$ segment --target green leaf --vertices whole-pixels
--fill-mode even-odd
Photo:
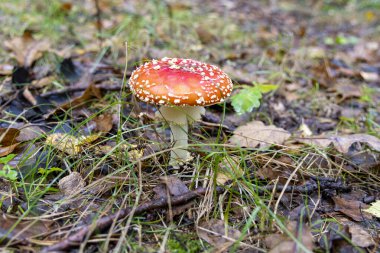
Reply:
[[[278,85],[272,84],[255,84],[255,87],[257,87],[261,93],[266,93],[276,90],[278,87]]]
[[[0,164],[6,164],[13,159],[16,155],[17,154],[10,154],[4,157],[1,157],[0,160]]]
[[[8,166],[4,167],[1,171],[0,169],[0,177],[13,181],[17,180],[17,175],[18,175],[17,171],[13,170],[10,166]]]
[[[244,88],[241,90],[231,98],[233,109],[240,115],[247,112],[251,112],[254,108],[256,108],[260,106],[260,99],[262,96],[262,94],[260,90],[261,89],[256,86],[254,87],[248,87]]]
[[[64,170],[58,167],[52,167],[47,169],[42,168],[38,168],[38,173],[42,174],[43,175],[48,175],[53,172],[61,172]]]

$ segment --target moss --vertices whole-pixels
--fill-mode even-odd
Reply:
[[[169,252],[174,253],[189,253],[202,252],[203,250],[201,243],[197,237],[192,234],[176,234],[176,235],[169,239],[167,244],[167,248]]]

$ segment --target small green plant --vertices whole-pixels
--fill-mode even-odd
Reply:
[[[236,94],[231,97],[232,105],[235,111],[240,115],[245,113],[250,112],[255,108],[259,107],[260,105],[260,99],[262,98],[262,94],[270,92],[276,90],[278,87],[278,85],[270,84],[260,84],[254,83],[253,82],[254,86],[243,85],[243,88]]]
[[[339,36],[338,34],[335,38],[333,37],[325,37],[324,39],[324,43],[327,45],[353,45],[358,43],[359,42],[359,38],[355,36],[345,36],[341,34]]]
[[[52,167],[47,169],[42,168],[38,168],[38,173],[44,176],[48,176],[50,173],[57,172],[62,172],[63,170],[63,169],[56,167]]]
[[[0,177],[13,181],[17,180],[17,172],[13,167],[8,164],[16,155],[14,154],[10,154],[8,155],[0,158],[0,164],[3,164],[3,168],[0,171]]]

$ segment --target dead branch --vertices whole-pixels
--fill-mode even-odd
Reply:
[[[124,218],[128,216],[131,212],[132,208],[126,208],[120,210],[117,212],[108,216],[101,218],[93,224],[87,225],[81,228],[77,232],[63,240],[55,244],[50,246],[43,249],[42,252],[52,252],[63,251],[80,244],[88,234],[96,230],[101,230],[106,228],[110,226],[114,220],[119,220]],[[169,199],[167,198],[161,198],[150,201],[142,204],[137,207],[134,212],[134,215],[140,214],[145,212],[168,207],[169,205],[176,206],[184,204],[194,199],[204,195],[206,192],[205,188],[200,187],[194,190],[184,194],[180,196],[174,196]],[[222,192],[223,188],[218,188],[217,191]]]
[[[57,243],[43,249],[42,252],[52,252],[63,251],[75,246],[78,246],[87,236],[91,235],[92,232],[101,230],[107,228],[116,220],[120,220],[126,218],[131,214],[132,208],[128,207],[108,216],[103,217],[96,221],[94,224],[86,225],[79,229],[76,233]],[[307,184],[298,186],[268,185],[262,187],[258,187],[258,194],[263,194],[266,192],[273,192],[271,191],[280,192],[285,188],[284,192],[292,192],[304,194],[308,194],[320,190],[326,190],[349,191],[351,187],[344,185],[342,181],[320,180],[315,180],[318,178],[314,178]],[[180,196],[173,196],[170,198],[165,197],[157,199],[141,204],[134,210],[133,215],[137,215],[146,212],[168,207],[169,206],[177,206],[185,204],[194,199],[206,195],[206,188],[201,187],[186,193]],[[224,193],[225,187],[218,186],[215,188],[216,194]],[[231,181],[226,183],[227,186],[232,184],[234,182]]]

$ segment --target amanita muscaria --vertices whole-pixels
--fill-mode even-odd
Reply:
[[[233,85],[231,79],[219,68],[215,66],[190,59],[170,58],[165,57],[160,60],[153,60],[142,65],[133,72],[129,81],[130,88],[137,98],[148,103],[159,105],[161,106],[157,113],[170,124],[172,135],[171,139],[174,143],[169,164],[175,166],[190,159],[190,155],[187,150],[188,142],[188,122],[191,123],[200,119],[205,112],[204,106],[213,105],[221,102],[232,93]]]

